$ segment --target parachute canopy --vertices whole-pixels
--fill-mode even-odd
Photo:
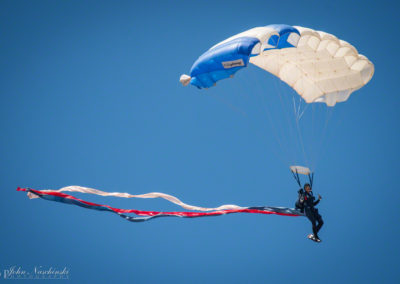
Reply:
[[[300,174],[307,175],[311,174],[312,172],[309,168],[302,166],[290,166],[290,168],[291,172]]]
[[[196,60],[191,69],[190,76],[182,75],[180,80],[183,85],[191,84],[201,89],[213,86],[220,80],[231,77],[238,71],[248,66],[249,62],[275,75],[290,86],[308,103],[320,102],[325,103],[329,106],[333,106],[338,102],[343,102],[347,100],[352,92],[364,86],[372,78],[374,71],[374,65],[364,56],[358,53],[357,49],[347,42],[339,39],[333,35],[324,32],[302,27],[279,24],[253,28],[229,38],[213,46]]]

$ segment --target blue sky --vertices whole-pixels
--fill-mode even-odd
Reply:
[[[391,1],[172,1],[0,1],[0,131],[1,213],[0,272],[17,265],[29,270],[36,266],[68,267],[72,283],[215,283],[219,282],[244,283],[254,282],[397,283],[400,279],[397,259],[400,253],[398,220],[400,216],[398,182],[400,99],[398,93],[398,3]],[[18,186],[46,189],[75,184],[110,191],[125,191],[134,194],[158,191],[175,195],[187,203],[210,207],[230,203],[246,206],[293,206],[298,188],[288,169],[288,158],[277,145],[276,136],[289,134],[273,130],[261,107],[266,106],[274,120],[280,121],[277,91],[287,95],[291,91],[271,76],[251,68],[207,91],[200,91],[193,87],[182,87],[178,80],[181,73],[188,73],[193,61],[212,45],[243,30],[273,23],[286,23],[326,31],[352,43],[375,64],[375,75],[369,84],[352,95],[349,101],[335,107],[318,161],[314,191],[324,196],[319,208],[326,223],[321,232],[322,243],[317,245],[305,238],[311,228],[307,219],[274,216],[234,215],[200,219],[160,219],[141,224],[129,223],[114,215],[41,200],[30,200],[14,189]],[[176,206],[161,200],[121,200],[79,195],[89,200],[118,207],[154,210],[177,210]],[[317,142],[307,135],[306,144]]]

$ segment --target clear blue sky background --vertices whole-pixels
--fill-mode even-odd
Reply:
[[[400,100],[398,88],[399,4],[395,1],[53,1],[4,1],[0,1],[0,174],[1,199],[0,272],[14,265],[29,269],[36,265],[59,267],[68,266],[72,283],[260,283],[339,283],[395,283],[400,281],[399,257],[399,144]],[[376,72],[371,82],[335,109],[316,173],[315,191],[324,197],[319,207],[325,221],[321,234],[323,242],[318,245],[306,239],[311,227],[307,219],[247,214],[198,219],[165,218],[139,224],[129,223],[114,215],[41,200],[29,200],[24,194],[14,191],[17,186],[39,189],[56,188],[73,184],[93,187],[108,191],[124,191],[136,194],[157,191],[172,194],[191,204],[213,206],[229,203],[244,205],[293,206],[297,189],[268,122],[260,113],[256,93],[263,93],[273,117],[275,115],[276,79],[255,69],[243,71],[233,80],[226,80],[208,91],[200,91],[193,87],[182,87],[178,80],[180,74],[188,72],[195,59],[212,45],[243,30],[272,23],[287,23],[326,31],[352,43],[375,64]],[[161,200],[122,200],[78,195],[89,200],[118,207],[154,210],[175,210],[179,208]],[[261,82],[256,89],[247,77],[258,77]]]

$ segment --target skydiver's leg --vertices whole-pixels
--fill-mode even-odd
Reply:
[[[314,237],[319,238],[318,236],[318,232],[316,222],[316,218],[315,218],[316,216],[312,213],[314,212],[310,210],[306,210],[306,215],[308,219],[309,219],[312,224],[312,229]]]
[[[318,227],[317,227],[315,219],[312,221],[312,228],[313,234],[315,238],[319,239],[318,232]]]
[[[321,215],[318,214],[317,217],[318,224],[316,228],[317,232],[319,232],[319,230],[320,230],[324,223],[322,218]]]

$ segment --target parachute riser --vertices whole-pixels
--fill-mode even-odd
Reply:
[[[309,183],[311,190],[313,186],[314,177],[314,173],[310,170],[307,168],[299,166],[291,166],[291,171],[295,180],[301,189],[303,188],[303,184],[302,186],[301,181],[299,174],[299,170],[300,168],[300,173],[308,176]]]
[[[294,178],[298,184],[301,189],[302,187],[299,175],[297,170],[297,168],[295,172],[292,172]]]

